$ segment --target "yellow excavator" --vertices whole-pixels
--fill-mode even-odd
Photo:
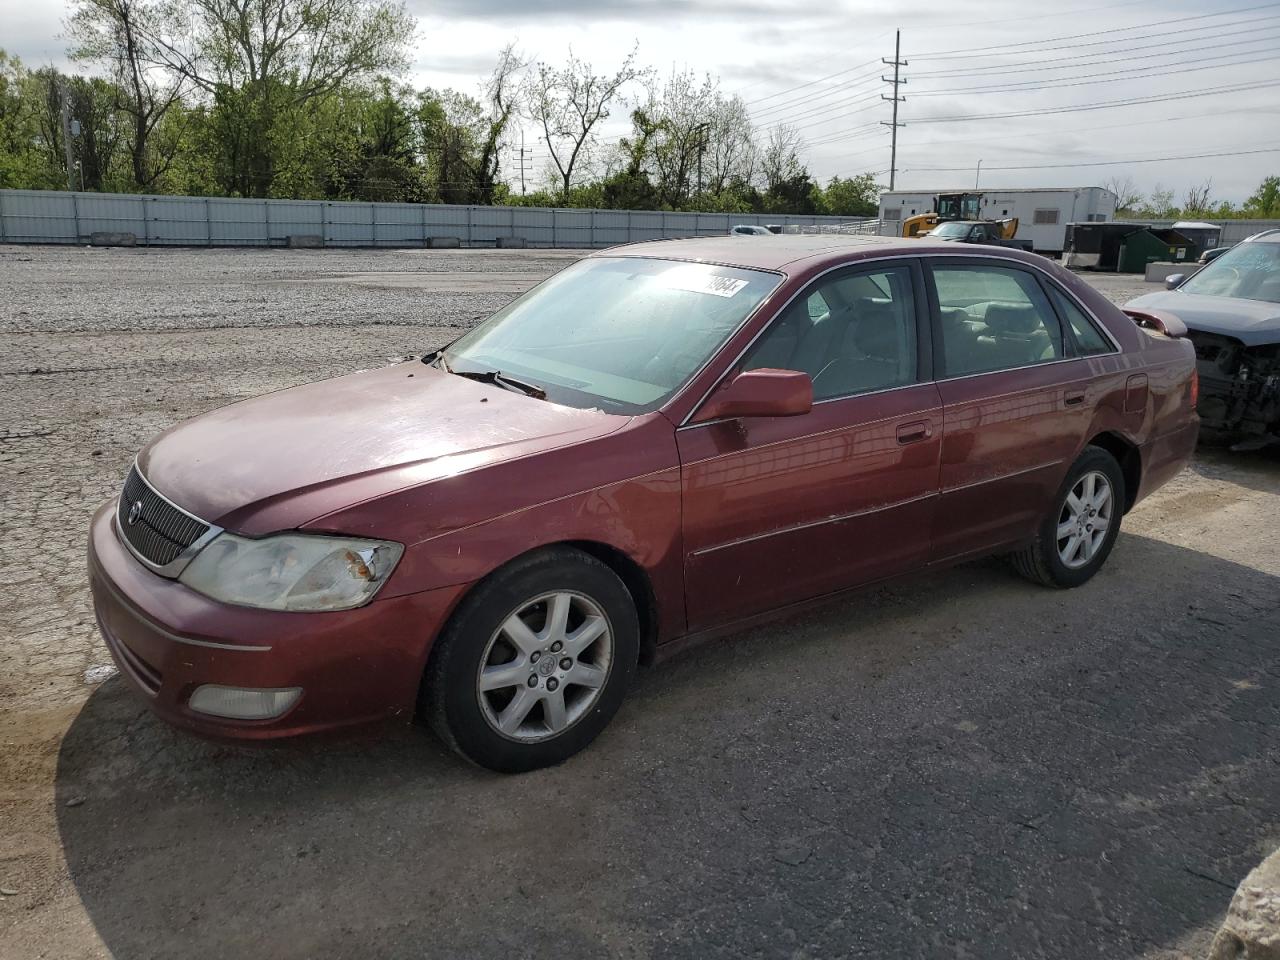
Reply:
[[[918,237],[932,230],[942,223],[961,221],[994,225],[995,229],[989,232],[1003,240],[1014,240],[1019,222],[1016,217],[999,220],[984,220],[980,212],[983,193],[959,193],[954,194],[941,194],[934,198],[934,211],[906,218],[902,222],[902,235],[905,239]]]

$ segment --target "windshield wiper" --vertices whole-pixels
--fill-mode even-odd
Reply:
[[[520,392],[537,399],[546,400],[546,390],[537,385],[508,376],[497,370],[482,371],[454,370],[445,358],[444,347],[434,354],[432,362],[445,372],[479,382],[491,384]]]
[[[542,387],[502,374],[499,370],[479,371],[458,370],[452,369],[441,357],[441,362],[445,370],[455,375],[479,382],[492,384],[516,391],[537,399],[546,400],[546,392]]]

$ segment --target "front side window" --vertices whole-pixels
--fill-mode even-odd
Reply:
[[[767,272],[696,263],[642,258],[603,257],[581,260],[516,300],[448,347],[440,359],[457,373],[482,374],[497,372],[542,389],[550,401],[572,406],[624,413],[646,412],[660,407],[702,367],[781,281],[781,276]]]
[[[789,305],[751,349],[744,362],[743,369],[772,368],[807,372],[813,380],[815,401],[853,395],[914,383],[917,379],[916,316],[910,269],[902,265],[884,269],[843,274],[818,282]]]
[[[1280,243],[1260,241],[1239,244],[1214,259],[1180,286],[1178,291],[1195,294],[1275,302],[1280,302]]]
[[[959,265],[934,265],[932,273],[939,305],[943,347],[943,376],[951,377],[1027,366],[1063,358],[1065,353],[1062,329],[1042,289],[1034,277],[1024,271],[997,266]]]

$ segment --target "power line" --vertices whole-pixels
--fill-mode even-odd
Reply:
[[[1039,80],[998,87],[975,87],[920,91],[914,92],[916,97],[954,96],[959,94],[976,95],[995,93],[1026,92],[1048,89],[1056,90],[1066,88],[1091,85],[1138,73],[1150,74],[1150,68],[1137,67],[1124,70],[1097,74],[1086,74],[1071,82],[1065,83]],[[1232,53],[1206,59],[1210,61],[1229,61],[1217,63],[1207,63],[1204,59],[1161,64],[1159,78],[1211,69],[1219,70],[1227,66],[1240,66],[1268,62],[1280,62],[1274,54],[1242,60],[1230,60],[1242,54]],[[1258,42],[1275,42],[1280,36],[1260,38]],[[1194,64],[1180,69],[1168,69],[1182,65]]]
[[[836,103],[821,103],[786,118],[790,122],[811,119],[816,121],[799,125],[798,129],[802,130],[824,125],[837,115],[844,117],[850,115],[850,108],[877,100],[876,96],[870,93],[865,96]],[[986,88],[971,87],[921,91],[915,95],[933,97],[963,93],[988,92]],[[1037,89],[1036,84],[1043,81],[1029,81],[1012,83],[1004,88],[989,88],[991,92],[1019,92],[1023,89]],[[1206,50],[1224,46],[1238,48],[1243,45],[1262,42],[1270,42],[1276,38],[1270,35],[1247,40],[1201,47]],[[1130,70],[1088,75],[1084,75],[1083,80],[1092,77],[1120,76],[1126,73],[1140,72],[1139,67]],[[1244,65],[1256,62],[1264,62],[1267,58],[1252,59],[1224,65]],[[1028,72],[1038,72],[1044,70],[1065,69],[1062,67],[1037,67],[1028,69]],[[1175,66],[1192,63],[1202,63],[1201,59],[1194,61],[1176,61],[1166,66]],[[1063,84],[1052,84],[1056,87],[1084,85],[1081,81]],[[830,92],[818,95],[819,98],[831,96],[837,92],[839,88],[835,88]],[[766,113],[791,105],[789,103],[766,109]],[[1161,75],[1189,71],[1170,71],[1162,67]],[[1208,59],[1221,61],[1227,59],[1228,55]],[[793,102],[802,102],[811,98],[802,97]],[[913,78],[919,79],[920,74],[913,73]],[[1134,57],[1126,59],[1145,59],[1145,57]],[[1183,40],[1178,43],[1186,43],[1192,41]],[[1020,67],[1009,73],[1024,69]],[[762,118],[755,115],[757,122]],[[856,86],[853,80],[850,85]],[[1243,54],[1249,51],[1239,51]]]
[[[1199,159],[1219,158],[1271,153],[1280,153],[1280,146],[1263,148],[1167,157],[1141,158],[1137,159],[1056,164],[1018,165],[995,167],[987,167],[991,171],[1010,171],[1044,169],[1056,169],[1103,166],[1117,166]],[[904,169],[904,172],[966,172],[972,170],[972,165],[962,167],[918,167]]]
[[[776,104],[750,111],[754,116],[760,116],[785,110],[798,104],[805,103],[810,103],[845,92],[849,92],[862,86],[878,84],[880,66],[876,68],[851,79],[840,83],[822,92],[808,94]]]
[[[1188,44],[1195,44],[1186,50],[1168,51],[1168,53],[1179,54],[1208,49],[1215,49],[1234,44],[1204,44],[1202,40],[1217,40],[1229,37],[1246,36],[1271,27],[1251,26],[1241,30],[1227,31],[1153,44],[1142,44],[1138,46],[1081,54],[982,68],[967,67],[963,68],[921,72],[915,75],[919,78],[943,76],[988,76],[996,74],[1068,69],[1074,66],[1095,66],[1114,60],[1116,54],[1137,52],[1138,56],[1119,58],[1126,60],[1140,59],[1146,54],[1158,48]],[[1279,14],[1247,22],[1253,24],[1280,19]],[[1146,38],[1129,38],[1134,39],[1155,39],[1162,35]],[[1071,46],[1053,49],[1079,49]],[[1044,64],[1065,64],[1062,66],[1044,66]],[[1083,60],[1094,60],[1087,64],[1077,62]]]
[[[1105,78],[1114,78],[1140,72],[1145,68],[1106,73],[1082,75],[1081,79],[1068,83],[1047,83],[1043,81],[1028,81],[1015,85],[987,88],[977,87],[916,91],[915,97],[930,97],[998,93],[1016,93],[1090,85],[1103,82]],[[832,123],[837,114],[842,119],[857,113],[865,112],[869,107],[854,111],[850,108],[874,102],[877,98],[874,93],[837,104],[824,105],[787,117],[788,121],[812,120],[795,126],[800,131]],[[1167,66],[1177,67],[1181,64],[1198,64],[1184,69],[1161,69],[1161,76],[1178,75],[1208,69],[1220,69],[1225,66],[1240,66],[1273,61],[1274,57],[1256,57],[1237,61],[1230,58],[1251,52],[1242,50],[1241,54],[1226,54],[1207,59],[1217,62],[1207,64],[1200,61],[1175,61]],[[1271,42],[1278,37],[1264,37],[1252,42]]]
[[[838,104],[825,105],[808,111],[803,111],[787,117],[787,122],[801,130],[823,125],[837,118],[843,119],[879,105],[882,88],[878,88],[860,97]],[[870,105],[859,109],[852,109],[863,104]]]
[[[819,66],[847,56],[847,51],[843,50],[814,62],[809,66]],[[732,93],[739,95],[744,91],[761,84],[770,82],[773,78],[762,78],[740,87]],[[868,45],[873,45],[891,32],[887,30],[864,42]],[[810,85],[859,68],[853,67],[814,81],[809,81]],[[750,103],[758,102],[781,94],[781,93],[768,95]],[[1146,2],[1146,0],[1135,0],[1135,2]],[[876,63],[870,60],[867,65]]]
[[[1280,86],[1280,80],[1202,89],[1175,94],[1126,99],[1089,104],[1006,113],[971,115],[962,115],[922,118],[913,122],[917,124],[927,124],[999,119],[1007,119],[1080,112],[1190,99],[1222,93],[1234,93]]]
[[[925,52],[914,56],[919,61],[929,60],[964,59],[988,55],[990,51],[1010,51],[1014,48],[1033,47],[1041,44],[1123,33],[1145,28],[1150,25],[1145,23],[1119,28],[1027,41],[978,47]],[[1187,23],[1224,16],[1230,16],[1265,9],[1276,9],[1280,4],[1274,2],[1178,19],[1180,23]],[[1154,34],[1148,36],[1166,36],[1176,33],[1191,32],[1200,28],[1185,28],[1185,29]],[[1099,41],[1092,44],[1074,44],[1067,47],[1099,45],[1114,41]],[[1028,53],[1039,53],[1051,48],[1022,51]]]
[[[874,59],[862,64],[810,81],[805,82],[770,95],[746,102],[745,106],[750,106],[817,84],[841,75],[865,68],[874,65],[878,62]]]
[[[1040,14],[1014,18],[1001,18],[977,21],[952,22],[940,25],[950,29],[960,27],[979,26],[991,24],[1001,24],[1050,19],[1068,16],[1074,17],[1086,13],[1102,10],[1112,11],[1121,7],[1135,6],[1141,4],[1146,4],[1149,0],[1128,0],[1128,2],[1106,4],[1098,6],[1062,11],[1058,13]]]

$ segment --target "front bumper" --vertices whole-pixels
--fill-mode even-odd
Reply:
[[[1280,343],[1248,347],[1232,337],[1191,330],[1188,334],[1196,349],[1200,389],[1198,409],[1205,431],[1216,434],[1269,438],[1280,435]]]
[[[421,677],[432,642],[465,589],[465,584],[380,600],[357,609],[330,613],[301,613],[258,610],[219,603],[144,568],[121,543],[112,523],[114,503],[107,503],[94,514],[89,541],[88,570],[95,611],[104,640],[121,673],[161,717],[175,725],[212,737],[260,740],[333,730],[393,718],[412,719]],[[196,713],[188,704],[193,691],[206,684],[246,688],[303,688],[302,696],[281,716],[268,720],[233,720]]]

